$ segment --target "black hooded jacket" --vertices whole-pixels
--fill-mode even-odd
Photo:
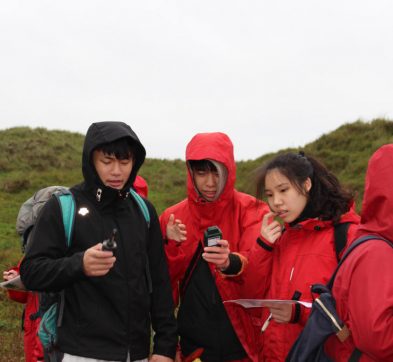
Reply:
[[[74,355],[97,359],[125,361],[129,351],[132,360],[145,359],[150,353],[150,329],[151,323],[155,332],[153,353],[174,358],[177,341],[176,324],[173,314],[173,304],[161,233],[156,212],[153,206],[145,199],[152,220],[149,228],[137,204],[128,191],[145,159],[145,149],[129,126],[120,122],[100,122],[91,125],[86,136],[82,158],[84,182],[71,188],[76,202],[76,212],[71,246],[67,249],[61,213],[57,200],[53,198],[46,203],[32,233],[32,241],[20,268],[22,281],[28,289],[47,292],[65,290],[65,305],[62,325],[58,330],[60,351]],[[121,191],[104,186],[97,174],[92,163],[92,152],[99,145],[117,140],[128,136],[134,147],[134,164],[129,180]],[[83,251],[108,238],[111,234],[114,227],[118,230],[117,239],[116,261],[113,268],[104,277],[86,277],[83,271]],[[149,293],[149,273],[152,281],[152,292]]]

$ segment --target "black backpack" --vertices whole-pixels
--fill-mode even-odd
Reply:
[[[373,235],[366,235],[355,240],[342,257],[331,278],[327,285],[315,284],[311,287],[312,292],[321,295],[313,303],[311,313],[307,322],[303,330],[295,342],[286,358],[286,362],[335,362],[324,353],[324,344],[330,335],[336,334],[342,343],[350,335],[350,331],[337,314],[335,300],[331,292],[336,275],[341,265],[352,251],[359,245],[371,239],[383,240],[393,247],[391,242],[379,236]],[[349,359],[350,362],[359,360],[361,353],[356,347]]]

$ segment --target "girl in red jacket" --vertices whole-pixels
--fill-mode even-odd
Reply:
[[[44,361],[42,345],[37,335],[38,326],[41,318],[31,318],[31,316],[38,312],[39,306],[38,294],[32,292],[26,291],[8,290],[8,295],[11,300],[25,304],[24,316],[23,321],[24,340],[25,362],[37,362]],[[3,280],[9,280],[13,279],[19,275],[19,267],[15,267],[7,271],[3,272]]]
[[[257,173],[257,194],[267,199],[271,212],[264,216],[261,229],[261,235],[251,254],[243,277],[248,279],[246,285],[253,282],[255,273],[260,273],[259,283],[255,287],[253,296],[249,293],[246,297],[289,300],[296,299],[306,302],[313,302],[310,286],[315,283],[326,283],[337,264],[334,231],[334,226],[343,223],[350,223],[346,240],[352,241],[359,218],[352,208],[352,196],[341,187],[336,177],[314,158],[300,154],[289,153],[278,156],[263,166]],[[284,361],[291,346],[303,328],[311,310],[300,304],[270,304],[267,308],[263,308],[262,322],[265,322],[263,328],[263,347],[260,361]]]

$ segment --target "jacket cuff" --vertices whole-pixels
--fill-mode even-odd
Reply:
[[[294,324],[299,322],[301,314],[302,309],[302,305],[298,303],[294,303],[292,306],[292,316],[290,322],[290,323]]]
[[[240,257],[238,255],[231,253],[230,253],[228,257],[229,259],[229,265],[226,269],[221,271],[223,274],[228,275],[236,275],[241,271],[242,265]]]
[[[268,243],[264,240],[262,238],[258,237],[256,241],[258,242],[256,243],[264,249],[270,252],[273,251],[273,244]]]
[[[229,256],[230,265],[224,270],[223,271],[219,270],[219,273],[223,275],[225,277],[232,277],[240,275],[243,271],[248,262],[247,258],[246,258],[242,255],[238,253],[230,253]]]

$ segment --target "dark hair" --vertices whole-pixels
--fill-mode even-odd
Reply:
[[[194,171],[209,171],[216,172],[217,170],[216,166],[210,161],[206,159],[202,159],[204,160],[190,160],[188,161],[191,169]]]
[[[130,159],[134,158],[135,151],[133,146],[130,141],[129,137],[123,137],[111,142],[103,144],[97,146],[94,150],[102,151],[105,155],[114,155],[117,159],[121,160]]]
[[[324,220],[331,220],[334,224],[338,222],[342,214],[348,211],[353,200],[353,195],[341,186],[336,176],[332,173],[318,160],[310,156],[305,156],[303,152],[298,153],[300,154],[288,153],[279,155],[266,163],[256,171],[256,192],[258,198],[263,198],[265,190],[265,181],[267,173],[275,168],[286,177],[301,193],[307,195],[303,187],[305,181],[310,177],[312,186],[308,194],[308,202],[318,217]]]

